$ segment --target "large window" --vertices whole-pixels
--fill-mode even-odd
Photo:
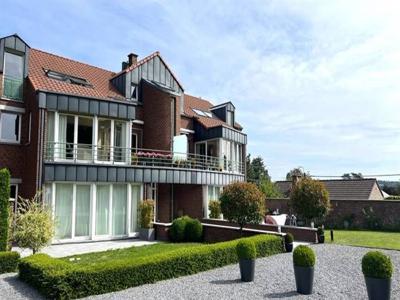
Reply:
[[[20,130],[21,116],[18,114],[7,112],[1,111],[0,114],[0,141],[4,142],[15,143],[19,143],[20,141]]]
[[[209,217],[210,212],[208,208],[209,204],[211,200],[219,200],[220,196],[222,192],[222,187],[220,186],[207,186],[207,192],[204,211],[205,212],[204,217],[207,218]]]
[[[98,126],[97,155],[97,159],[100,161],[109,161],[111,158],[111,120],[99,120],[98,122]]]
[[[137,184],[86,184],[57,183],[44,186],[44,203],[52,206],[56,223],[56,239],[61,239],[84,240],[92,238],[99,238],[120,237],[137,234],[138,212],[138,205],[141,200],[142,186]],[[55,188],[55,195],[53,188]]]
[[[23,87],[24,65],[24,57],[19,55],[14,54],[9,52],[5,52],[4,57],[3,94],[4,97],[17,100],[22,100],[23,92]]]

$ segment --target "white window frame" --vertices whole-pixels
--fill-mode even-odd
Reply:
[[[217,185],[206,185],[208,186],[203,186],[205,187],[203,191],[203,200],[204,206],[205,206],[203,210],[204,212],[204,218],[209,218],[210,211],[209,208],[209,204],[210,200],[218,200],[218,198],[216,198],[216,190],[219,189],[219,194],[220,196],[223,190],[223,186]],[[209,198],[209,189],[212,189],[213,198]]]
[[[20,113],[8,110],[0,110],[0,142],[3,143],[16,144],[20,144],[21,142],[21,136],[22,118],[22,114],[20,114]],[[1,138],[2,126],[2,116],[4,113],[7,114],[17,115],[19,118],[18,117],[19,122],[18,135],[18,141],[13,140],[3,139]]]

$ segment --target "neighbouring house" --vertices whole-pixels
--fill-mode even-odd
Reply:
[[[208,200],[218,198],[223,186],[235,181],[244,181],[247,136],[236,121],[235,106],[230,102],[215,105],[206,100],[185,94],[184,88],[158,51],[140,60],[136,54],[129,54],[120,71],[114,72],[32,48],[17,35],[0,38],[0,167],[7,167],[12,174],[10,200],[16,202],[19,196],[26,198],[34,196],[37,190],[41,190],[43,201],[50,205],[57,221],[55,242],[71,242],[87,240],[103,240],[136,236],[138,231],[138,205],[142,199],[150,198],[155,200],[155,222],[170,222],[178,216],[187,215],[197,218],[208,217]]]
[[[371,178],[369,179],[352,179],[346,180],[342,179],[328,180],[319,180],[324,184],[326,188],[329,193],[330,200],[384,200],[384,194],[375,178]],[[275,184],[281,193],[286,197],[290,197],[290,192],[292,185],[292,181],[277,181]]]

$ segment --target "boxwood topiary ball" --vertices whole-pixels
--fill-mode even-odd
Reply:
[[[254,242],[247,240],[240,240],[237,245],[236,248],[237,254],[240,260],[241,259],[255,259],[256,257],[256,249],[254,243]]]
[[[300,245],[298,246],[297,246],[293,253],[293,261],[295,266],[304,267],[313,267],[315,264],[315,260],[316,260],[314,251],[309,247],[304,245]]]
[[[379,251],[370,251],[363,256],[362,261],[362,270],[363,274],[367,277],[383,279],[391,279],[393,271],[393,266],[390,257],[386,256],[386,255]]]
[[[293,243],[294,239],[293,235],[291,233],[287,233],[285,236],[285,243],[290,244],[288,243]]]
[[[185,231],[185,240],[189,242],[200,242],[202,238],[203,229],[202,225],[199,220],[189,218],[187,221]]]
[[[169,231],[169,236],[172,242],[183,242],[185,239],[185,231],[187,223],[190,218],[186,216],[175,219],[173,222]]]

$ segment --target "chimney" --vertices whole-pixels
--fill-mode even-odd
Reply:
[[[128,56],[128,65],[129,67],[137,63],[137,61],[138,55],[133,53],[130,53]]]

